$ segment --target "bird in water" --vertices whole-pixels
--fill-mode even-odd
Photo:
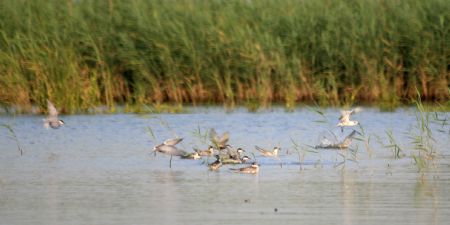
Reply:
[[[56,129],[65,124],[63,120],[58,119],[58,112],[57,110],[51,101],[47,99],[48,114],[49,114],[47,118],[45,119],[44,120],[44,127],[48,129],[48,128],[52,127],[50,128]]]
[[[357,108],[347,111],[341,111],[341,115],[339,118],[339,123],[336,125],[341,128],[341,132],[343,132],[343,128],[346,126],[355,126],[359,124],[359,122],[357,121],[351,121],[350,119],[350,115],[352,115],[361,111],[362,111],[362,109],[358,107]]]
[[[193,153],[188,153],[184,155],[181,156],[182,159],[195,159],[193,160],[201,159],[201,156],[197,153],[199,152],[191,152]]]
[[[278,147],[274,147],[272,151],[271,151],[264,149],[261,148],[257,146],[255,146],[255,149],[258,150],[261,154],[262,155],[266,157],[276,157],[274,158],[278,157],[278,152],[282,149]]]
[[[237,148],[235,153],[231,153],[231,151],[229,154],[230,158],[235,159],[241,159],[241,154],[245,152],[246,151],[241,148]]]
[[[226,164],[239,164],[243,163],[243,160],[247,161],[247,159],[240,155],[246,151],[241,148],[237,148],[235,152],[228,152],[228,154],[224,156],[227,157],[221,161],[223,162],[221,163]]]
[[[172,157],[175,156],[183,156],[188,154],[185,151],[178,149],[175,145],[182,141],[184,139],[182,138],[175,138],[173,139],[169,139],[165,140],[162,144],[158,145],[153,148],[153,151],[156,155],[156,152],[159,152],[168,155],[170,155],[170,162],[169,167],[171,168]]]
[[[208,167],[211,169],[209,170],[215,171],[219,169],[222,165],[222,163],[219,155],[214,156],[216,157],[216,161],[208,165]]]
[[[195,149],[194,147],[194,151],[198,153],[199,156],[212,156],[214,154],[214,150],[213,146],[210,145],[207,150],[203,150]]]
[[[259,172],[259,165],[255,162],[253,163],[251,163],[253,164],[247,167],[239,168],[231,168],[229,169],[233,171],[233,172],[240,173],[255,174]]]
[[[241,162],[244,163],[246,163],[252,159],[248,156],[244,156],[241,158]]]
[[[218,150],[224,149],[227,147],[227,143],[229,140],[229,132],[226,132],[221,136],[218,135],[214,128],[211,128],[210,133],[210,139],[214,146],[216,146],[220,149]]]
[[[331,143],[326,139],[322,140],[320,144],[314,147],[317,148],[336,149],[345,149],[349,147],[355,135],[360,133],[354,130],[350,133],[350,134],[346,136],[342,142],[336,143]]]

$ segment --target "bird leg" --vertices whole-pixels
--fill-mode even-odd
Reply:
[[[171,154],[169,164],[169,168],[171,168],[172,158],[173,156]]]

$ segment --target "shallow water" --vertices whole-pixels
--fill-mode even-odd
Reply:
[[[425,173],[419,173],[410,154],[413,146],[405,133],[412,130],[416,122],[413,109],[400,109],[395,112],[382,112],[368,108],[352,118],[361,122],[366,134],[373,135],[371,143],[372,155],[368,154],[363,142],[354,141],[351,147],[358,150],[353,155],[350,151],[320,150],[316,153],[304,145],[316,145],[324,132],[331,130],[341,139],[352,130],[346,129],[343,133],[334,127],[339,113],[334,109],[325,109],[326,123],[313,122],[324,119],[318,114],[305,109],[299,109],[291,113],[278,109],[269,112],[249,113],[241,110],[231,113],[215,108],[202,108],[186,114],[138,115],[130,114],[61,116],[67,125],[57,130],[45,130],[42,125],[42,116],[0,116],[0,123],[12,124],[23,149],[23,157],[17,150],[16,144],[4,128],[0,132],[0,224],[245,224],[365,224],[443,224],[450,220],[450,196],[449,125],[432,124],[435,149],[441,155]],[[178,135],[185,138],[180,147],[191,152],[192,147],[207,148],[208,141],[195,133],[198,128],[203,132],[213,127],[220,133],[230,131],[231,135],[230,144],[255,154],[261,167],[260,173],[256,175],[236,174],[229,171],[232,166],[224,166],[217,172],[210,172],[202,160],[182,160],[175,157],[169,169],[169,157],[158,154],[156,158],[151,153],[154,143],[146,127],[151,127],[158,141]],[[281,161],[260,157],[254,149],[254,144],[267,148],[277,145],[282,146]],[[388,143],[386,132],[390,128],[405,157],[393,160],[391,149],[383,148],[378,141]],[[291,139],[302,146],[303,160],[299,164],[299,156],[293,146]],[[449,117],[449,113],[440,115]]]

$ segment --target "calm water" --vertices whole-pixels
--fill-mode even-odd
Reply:
[[[108,115],[85,115],[61,116],[67,125],[57,130],[45,130],[42,125],[42,116],[0,116],[0,123],[12,123],[25,153],[21,157],[13,140],[5,129],[0,130],[0,224],[235,224],[412,224],[447,224],[450,218],[450,162],[448,158],[450,141],[449,125],[432,124],[435,149],[443,156],[435,160],[435,165],[421,176],[410,155],[412,146],[406,134],[416,123],[413,110],[403,109],[387,113],[368,108],[352,118],[361,122],[366,134],[372,135],[371,141],[372,155],[368,154],[363,142],[354,141],[352,148],[357,150],[356,155],[348,151],[322,150],[318,152],[304,152],[303,164],[299,164],[299,156],[293,147],[292,138],[297,144],[316,145],[324,132],[331,129],[340,139],[350,132],[350,128],[341,133],[335,126],[339,112],[333,109],[324,110],[329,123],[317,123],[321,116],[308,110],[300,109],[292,113],[286,113],[281,109],[256,114],[239,111],[227,113],[220,109],[204,109],[186,114],[136,115],[130,114]],[[203,132],[213,127],[220,133],[230,131],[231,135],[230,144],[254,152],[262,168],[258,175],[237,174],[229,172],[230,166],[222,167],[219,172],[209,172],[203,161],[182,160],[174,158],[171,170],[168,166],[170,158],[159,154],[155,157],[149,154],[154,144],[146,127],[151,127],[158,141],[177,135],[186,139],[179,146],[191,152],[192,147],[206,148],[208,143],[195,132],[199,128]],[[276,145],[282,146],[281,158],[282,165],[277,161],[260,157],[253,149],[255,144],[269,149]],[[391,150],[380,146],[380,142],[388,143],[385,131],[390,129],[406,157],[393,160]]]

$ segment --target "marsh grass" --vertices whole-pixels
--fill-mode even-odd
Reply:
[[[305,158],[307,153],[318,153],[318,151],[312,146],[306,145],[306,144],[303,146],[292,138],[291,136],[290,138],[292,145],[292,147],[295,151],[297,153],[300,167],[298,168],[301,170],[303,170],[303,166]]]
[[[359,141],[363,142],[365,149],[368,154],[369,157],[372,157],[373,153],[373,148],[372,150],[371,144],[372,134],[370,134],[366,133],[366,131],[363,126],[359,123],[358,125],[360,132],[360,137],[354,137],[354,139]]]
[[[388,139],[389,144],[384,145],[384,147],[391,150],[393,155],[393,158],[398,159],[404,156],[404,154],[401,147],[398,145],[396,139],[395,139],[391,128],[385,132]]]
[[[411,130],[408,135],[415,152],[411,153],[419,171],[422,171],[430,165],[434,164],[437,154],[435,146],[436,141],[433,136],[433,131],[431,126],[431,122],[439,123],[441,122],[443,123],[438,125],[443,129],[446,125],[447,118],[439,119],[436,112],[432,113],[427,110],[422,103],[420,93],[417,98],[414,102],[416,106],[415,115],[416,119],[416,123]],[[433,120],[433,115],[435,115],[435,120]]]
[[[0,103],[9,106],[15,106],[23,112],[30,112],[33,106],[38,106],[45,112],[46,99],[53,99],[64,114],[85,111],[95,106],[106,105],[111,112],[116,112],[116,104],[127,105],[130,111],[140,112],[146,104],[151,106],[155,112],[179,110],[187,103],[223,104],[227,109],[243,104],[251,111],[277,103],[283,104],[290,111],[300,102],[316,102],[321,106],[349,105],[366,102],[376,102],[386,109],[391,109],[407,99],[416,98],[418,88],[423,100],[446,102],[449,98],[448,80],[450,3],[446,0],[362,1],[326,0],[306,1],[286,0],[278,1],[204,0],[182,1],[130,1],[18,0],[14,1],[2,1],[0,9]],[[169,103],[178,107],[165,108]]]
[[[16,144],[17,148],[17,149],[22,157],[23,154],[23,149],[20,142],[18,137],[17,136],[15,131],[14,130],[12,125],[6,124],[0,124],[0,127],[4,127],[8,132],[10,136],[10,138],[14,140]]]

